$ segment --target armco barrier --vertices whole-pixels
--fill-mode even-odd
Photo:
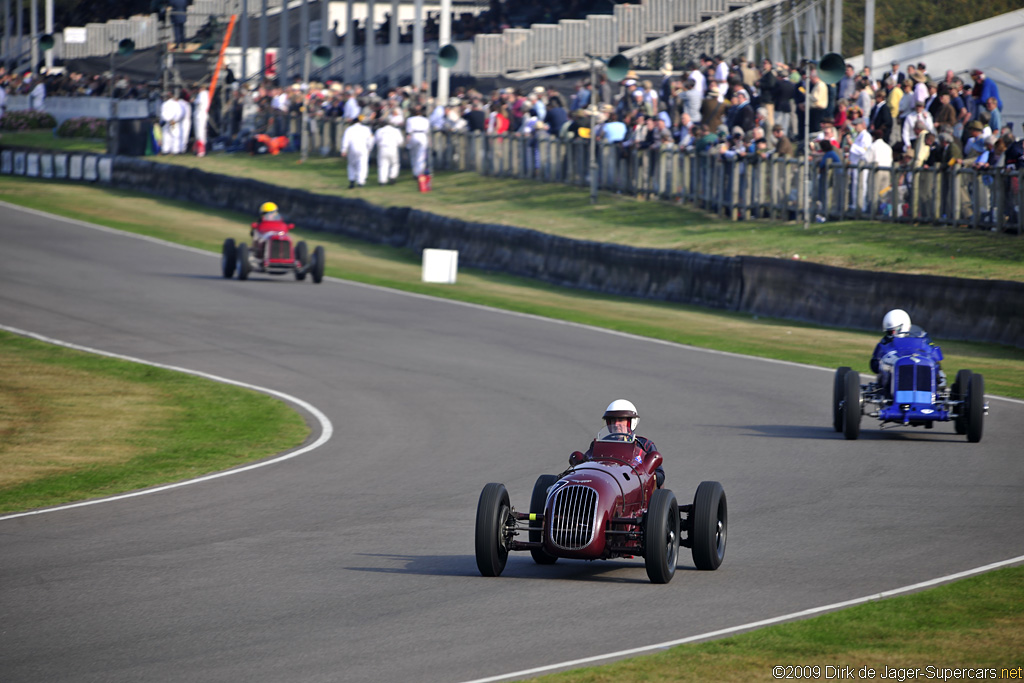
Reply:
[[[1024,348],[1024,283],[868,272],[788,260],[754,257],[721,257],[674,250],[640,249],[627,246],[574,240],[511,226],[477,224],[406,208],[380,208],[358,199],[328,196],[129,157],[112,159],[112,186],[247,214],[271,197],[289,219],[307,229],[329,232],[421,253],[424,248],[457,249],[461,265],[527,277],[558,285],[606,293],[705,306],[835,326],[877,330],[884,310],[900,307],[940,338],[993,342]],[[70,177],[82,176],[83,157],[72,154],[67,160]],[[0,165],[9,163],[24,168],[24,154],[0,157]],[[97,174],[97,157],[85,162]]]

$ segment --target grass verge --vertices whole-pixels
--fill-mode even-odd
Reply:
[[[298,232],[298,237],[326,247],[327,274],[362,282],[593,325],[696,346],[830,367],[845,365],[867,372],[867,361],[879,335],[866,332],[829,328],[687,306],[613,297],[543,285],[533,281],[462,268],[456,285],[433,285],[421,283],[421,264],[411,252],[373,245],[322,233]],[[0,200],[218,252],[225,237],[245,238],[250,217],[148,197],[140,194],[85,185],[0,176]],[[984,374],[989,393],[1024,398],[1024,349],[987,344],[941,341],[946,360],[943,365],[949,370],[967,368]],[[822,396],[829,395],[830,384],[825,381]],[[829,420],[825,406],[822,419]]]
[[[84,353],[0,331],[0,514],[115,494],[220,471],[294,447],[304,440],[310,431],[301,416],[282,402],[260,393],[168,370]]]
[[[102,154],[106,153],[106,141],[101,139],[81,138],[65,138],[56,136],[52,129],[39,129],[24,131],[4,131],[0,136],[0,143],[6,145],[58,151]]]
[[[867,270],[973,278],[1024,281],[1024,236],[937,226],[850,221],[811,225],[806,231],[802,223],[759,221],[725,221],[677,203],[641,200],[603,191],[597,204],[592,206],[586,189],[559,184],[450,172],[436,173],[431,193],[419,193],[416,184],[406,170],[394,186],[378,186],[374,170],[366,187],[349,190],[345,163],[339,156],[321,157],[316,154],[301,164],[297,153],[276,155],[216,154],[201,158],[189,155],[150,157],[162,162],[324,194],[361,198],[379,206],[411,206],[433,213],[486,223],[501,223],[579,239],[628,244],[632,246],[688,250],[710,254],[794,258],[828,265]],[[4,134],[3,143],[41,148],[102,152],[102,143],[69,141],[53,137],[49,131]]]
[[[1024,567],[1009,567],[921,592],[860,605],[810,619],[765,628],[724,639],[675,647],[663,652],[610,664],[542,677],[536,680],[554,683],[586,683],[714,681],[738,682],[779,680],[773,673],[773,667],[801,667],[791,679],[838,680],[846,666],[853,672],[845,680],[911,680],[962,680],[982,678],[1022,678],[1024,643]],[[947,669],[971,669],[975,674],[954,676]],[[977,669],[990,670],[981,676]],[[875,670],[871,676],[863,668]]]

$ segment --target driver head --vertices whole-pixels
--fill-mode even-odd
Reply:
[[[638,414],[634,404],[627,400],[623,399],[616,399],[609,404],[605,411],[603,418],[610,431],[615,432],[619,431],[631,433],[636,429],[638,422]]]
[[[904,336],[910,332],[911,324],[910,315],[901,309],[894,309],[885,314],[883,321],[883,329],[886,335],[897,336]]]

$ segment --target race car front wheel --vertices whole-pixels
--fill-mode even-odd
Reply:
[[[721,564],[725,553],[728,527],[727,499],[722,485],[715,481],[705,481],[700,483],[695,493],[692,513],[691,542],[691,552],[696,568],[700,570],[716,570]]]
[[[861,406],[860,379],[859,373],[851,371],[845,376],[845,388],[843,406],[843,429],[844,437],[848,440],[855,440],[859,437],[862,412]]]
[[[680,530],[680,518],[676,496],[668,489],[656,489],[652,496],[644,532],[644,553],[646,570],[651,583],[666,584],[672,579],[677,565]]]
[[[222,251],[222,262],[221,264],[222,274],[225,279],[231,279],[234,275],[236,268],[236,263],[237,257],[235,240],[231,238],[226,238],[223,244]]]
[[[851,372],[851,368],[844,366],[837,369],[834,377],[833,398],[833,427],[835,432],[843,432],[842,413],[842,401],[844,400],[846,375]]]
[[[511,508],[506,488],[501,483],[489,483],[483,489],[478,504],[475,533],[475,551],[478,568],[482,576],[495,577],[501,574],[507,562],[509,534],[508,529],[511,518]]]
[[[966,430],[968,441],[972,443],[977,443],[981,441],[983,433],[984,409],[984,382],[982,374],[972,373],[970,380],[970,385],[965,399],[967,417]]]
[[[238,276],[238,280],[246,280],[252,269],[252,266],[249,257],[249,246],[244,243],[237,244],[236,257]]]
[[[317,246],[314,250],[311,261],[312,277],[314,283],[319,284],[322,280],[324,275],[325,261],[325,253],[322,246]]]

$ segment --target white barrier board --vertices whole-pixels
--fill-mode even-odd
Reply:
[[[423,268],[422,281],[426,283],[439,283],[454,284],[456,280],[458,263],[458,252],[454,250],[430,249],[423,249]]]

